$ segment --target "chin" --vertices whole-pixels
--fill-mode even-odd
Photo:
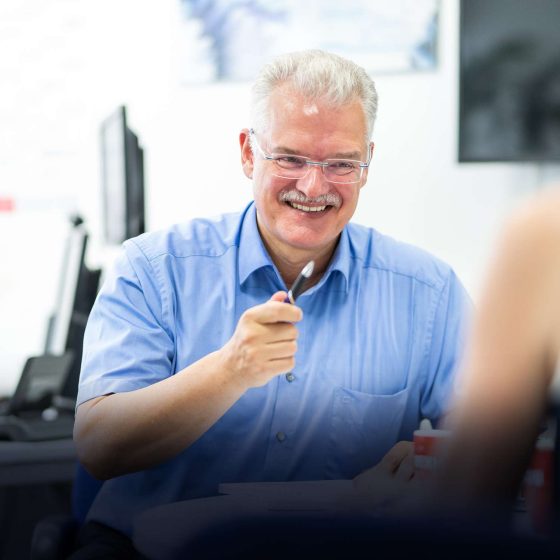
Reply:
[[[283,242],[297,250],[314,251],[319,251],[335,241],[338,236],[333,237],[335,238],[320,236],[313,236],[308,233],[307,235],[287,236],[283,237]]]

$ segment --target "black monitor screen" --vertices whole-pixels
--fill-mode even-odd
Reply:
[[[460,64],[460,104],[459,161],[549,161],[560,160],[560,0],[461,0]]]
[[[144,233],[145,227],[143,151],[139,144],[137,136],[127,127],[126,110],[122,105],[101,124],[101,149],[104,235],[105,241],[111,244],[118,244],[131,237]]]
[[[71,227],[67,239],[60,276],[55,311],[49,327],[45,351],[49,354],[62,355],[68,348],[68,343],[71,331],[73,318],[80,300],[78,296],[80,281],[84,264],[88,235],[81,223]]]
[[[85,260],[88,238],[88,234],[79,217],[74,217],[68,235],[60,275],[57,300],[55,308],[49,324],[45,346],[45,354],[60,356],[64,355],[67,351],[71,351],[74,357],[69,375],[62,390],[64,396],[75,398],[77,391],[77,386],[85,327],[98,290],[100,270],[90,270],[86,265]]]

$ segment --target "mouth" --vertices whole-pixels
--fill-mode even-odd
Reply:
[[[320,205],[312,206],[304,204],[288,201],[285,203],[292,208],[300,211],[306,213],[313,214],[317,214],[326,212],[333,207],[330,205]]]

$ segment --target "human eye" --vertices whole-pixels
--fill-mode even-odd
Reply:
[[[275,155],[274,159],[279,166],[283,168],[290,169],[295,169],[303,167],[305,164],[305,159],[301,157],[293,155]]]
[[[330,170],[338,175],[343,175],[354,172],[359,168],[359,163],[355,161],[349,160],[329,160],[328,163],[328,167]]]

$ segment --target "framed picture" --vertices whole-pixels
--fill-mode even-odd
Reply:
[[[414,71],[433,69],[437,63],[437,49],[439,0],[308,0],[301,2],[294,0],[178,0],[181,4],[182,23],[179,55],[181,83],[201,83],[214,81],[251,80],[266,61],[280,53],[311,48],[323,49],[352,59],[372,74]]]

